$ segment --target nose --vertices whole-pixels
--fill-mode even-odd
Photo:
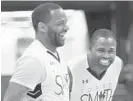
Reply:
[[[65,29],[66,31],[70,29],[69,28],[68,25],[65,25],[64,27],[64,31]]]
[[[109,53],[105,52],[107,53],[104,53],[104,58],[107,59],[109,58]]]

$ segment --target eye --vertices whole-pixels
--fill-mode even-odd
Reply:
[[[64,21],[60,21],[55,24],[60,26],[61,25],[65,25],[67,23]]]
[[[112,54],[115,53],[115,50],[109,50],[111,51],[107,51]]]
[[[57,24],[58,25],[60,25],[58,26],[65,24],[62,22]]]
[[[113,48],[111,48],[108,52],[112,54],[112,53],[116,53],[115,49]]]

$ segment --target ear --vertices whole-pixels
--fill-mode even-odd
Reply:
[[[48,29],[45,23],[41,22],[39,22],[38,25],[38,30],[45,33],[46,31],[47,33]]]

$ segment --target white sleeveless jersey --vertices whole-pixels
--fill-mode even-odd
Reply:
[[[52,53],[46,49],[39,41],[35,40],[24,53],[22,57],[20,58],[28,57],[26,56],[35,58],[41,62],[42,66],[46,71],[46,74],[43,75],[47,77],[43,80],[44,81],[39,82],[33,91],[29,91],[28,93],[23,96],[21,100],[24,101],[69,101],[69,82],[68,69],[66,65],[61,61],[60,62],[56,59],[54,55],[50,54]],[[36,80],[36,77],[35,78]]]
[[[106,72],[101,80],[98,79],[90,73],[87,69],[89,67],[87,61],[87,56],[84,56],[82,57],[74,63],[73,64],[72,72],[73,78],[73,83],[71,97],[71,101],[111,101],[112,99],[112,97],[116,88],[116,87],[118,80],[119,75],[122,68],[122,60],[118,57],[116,56],[114,61],[112,65],[110,65],[110,66]]]

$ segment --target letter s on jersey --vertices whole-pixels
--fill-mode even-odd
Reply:
[[[55,79],[56,84],[60,87],[60,92],[57,93],[57,92],[54,93],[58,95],[62,94],[63,95],[64,94],[63,87],[63,81],[61,76],[59,75],[57,75]]]

